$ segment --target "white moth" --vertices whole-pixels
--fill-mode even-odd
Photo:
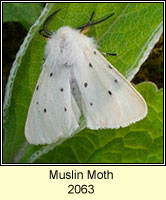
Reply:
[[[81,113],[86,118],[86,126],[91,129],[95,129],[116,128],[125,127],[142,119],[147,115],[147,105],[142,97],[134,88],[101,54],[97,49],[96,45],[92,38],[89,38],[83,34],[80,30],[97,23],[90,23],[94,13],[93,13],[89,23],[82,28],[76,30],[66,26],[62,27],[55,33],[51,34],[48,31],[44,30],[49,38],[47,42],[45,54],[47,55],[33,95],[28,114],[25,129],[25,135],[28,142],[32,144],[49,144],[55,142],[60,138],[68,137],[79,128],[79,120]],[[99,22],[104,21],[107,17]],[[55,15],[59,10],[54,13]]]

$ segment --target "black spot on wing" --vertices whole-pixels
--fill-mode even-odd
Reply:
[[[50,73],[50,77],[54,76],[53,75],[53,73]]]
[[[117,83],[119,81],[116,79],[113,81]]]
[[[94,51],[94,54],[96,54],[96,51]]]
[[[88,85],[88,83],[84,83],[84,87],[87,87]]]
[[[45,107],[44,109],[44,113],[48,112],[47,111]]]
[[[109,95],[112,95],[112,92],[110,90],[108,91]]]
[[[64,109],[65,113],[67,110],[66,106]]]
[[[94,103],[90,102],[90,106],[94,105],[92,104]]]
[[[36,90],[40,89],[39,88],[39,85],[37,85]]]
[[[62,88],[59,90],[62,92],[65,90]]]
[[[111,69],[113,68],[109,65],[107,66]]]
[[[93,68],[93,66],[90,62],[89,65],[89,67]]]

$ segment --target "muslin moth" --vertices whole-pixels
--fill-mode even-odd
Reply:
[[[42,70],[36,85],[29,109],[25,127],[25,136],[29,143],[34,144],[49,144],[55,142],[60,138],[71,136],[79,127],[79,120],[81,115],[83,115],[86,121],[86,126],[90,129],[95,129],[116,128],[125,127],[142,119],[147,115],[147,106],[143,98],[125,78],[113,67],[97,49],[97,45],[93,39],[88,37],[84,34],[90,26],[97,24],[104,21],[112,16],[112,14],[103,19],[96,22],[92,22],[94,11],[87,24],[76,29],[66,26],[61,27],[54,33],[47,31],[47,24],[51,17],[57,13],[60,9],[55,12],[45,21],[44,28],[40,32],[43,36],[48,38],[45,51],[45,61],[43,65]]]

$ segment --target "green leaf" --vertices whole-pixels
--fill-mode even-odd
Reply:
[[[24,27],[28,30],[30,27],[35,21],[40,14],[40,13],[43,8],[43,4],[41,3],[3,3],[3,22],[18,22],[24,25]]]
[[[117,57],[106,57],[118,70],[128,78],[131,79],[139,69],[141,64],[147,57],[149,53],[159,38],[162,32],[163,3],[74,3],[47,4],[40,17],[30,29],[28,34],[19,50],[12,68],[7,87],[4,105],[4,136],[3,157],[5,163],[15,162],[24,163],[39,162],[71,162],[69,163],[78,162],[108,162],[112,163],[129,162],[162,162],[162,125],[162,108],[160,107],[162,100],[162,91],[158,91],[150,84],[139,85],[138,88],[145,98],[149,107],[148,117],[141,121],[126,128],[94,131],[86,129],[77,134],[70,139],[49,145],[31,145],[26,142],[24,135],[24,127],[28,110],[35,85],[41,70],[45,43],[45,39],[40,36],[38,32],[46,18],[55,10],[62,8],[60,12],[53,19],[50,23],[48,29],[55,30],[64,25],[69,25],[74,28],[87,23],[91,15],[92,11],[95,11],[95,20],[101,19],[111,13],[116,14],[108,20],[98,25],[92,27],[87,35],[92,36],[97,40],[100,50],[111,53],[116,52]],[[158,148],[156,156],[154,148]],[[155,118],[158,114],[161,118]],[[84,129],[83,124],[80,129]],[[153,132],[156,128],[157,132]],[[151,126],[154,126],[151,131]]]

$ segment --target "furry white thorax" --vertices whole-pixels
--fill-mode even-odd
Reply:
[[[97,46],[94,41],[93,38],[89,38],[81,33],[80,34],[80,30],[72,29],[72,28],[68,26],[64,26],[57,30],[51,37],[48,41],[46,47],[46,51],[45,53],[47,65],[52,66],[57,64],[61,64],[67,66],[77,65],[81,60],[83,60],[84,55],[84,51],[88,49],[97,48]]]

